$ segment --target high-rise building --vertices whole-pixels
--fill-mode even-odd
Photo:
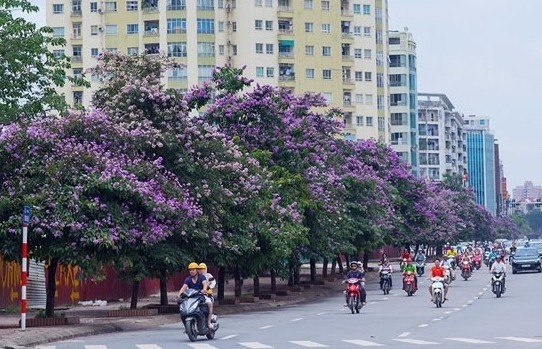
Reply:
[[[473,189],[477,203],[484,206],[490,212],[495,216],[497,213],[497,200],[499,195],[496,191],[496,171],[499,165],[496,161],[495,152],[495,146],[496,140],[489,127],[489,119],[486,117],[481,117],[474,115],[470,115],[464,118],[466,123],[465,128],[467,136],[468,170],[468,180],[469,186]]]
[[[455,175],[462,176],[466,173],[467,167],[467,159],[466,136],[463,129],[464,125],[464,121],[462,117],[458,112],[454,110],[454,106],[445,94],[433,93],[418,93],[418,131],[419,169],[420,177],[439,181],[443,180],[445,175]]]
[[[53,28],[53,35],[68,40],[65,49],[56,49],[55,54],[72,56],[72,75],[77,76],[96,64],[96,57],[105,50],[134,54],[142,53],[155,54],[164,52],[186,66],[168,71],[167,86],[184,90],[210,79],[214,67],[230,64],[236,67],[246,66],[245,75],[258,83],[284,87],[296,93],[315,92],[323,94],[331,106],[344,109],[345,139],[373,138],[389,142],[389,133],[387,41],[388,29],[387,0],[366,0],[362,2],[350,0],[144,0],[96,1],[68,0],[46,0],[46,24]],[[68,84],[63,90],[69,103],[89,104],[91,92],[101,83],[92,79],[92,89],[88,90]]]
[[[416,44],[413,39],[412,34],[406,30],[402,32],[390,31],[388,35],[389,49],[389,67],[390,113],[390,142],[391,146],[399,155],[404,160],[410,165],[414,174],[418,175],[419,171],[418,166],[418,158],[417,93],[416,50]]]
[[[542,186],[538,185],[534,185],[532,181],[526,181],[522,186],[518,186],[513,188],[513,198],[518,202],[527,201],[534,202],[538,199],[542,199]]]

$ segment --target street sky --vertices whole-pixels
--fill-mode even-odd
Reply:
[[[510,190],[530,179],[536,185],[542,184],[542,118],[539,114],[542,106],[542,37],[538,28],[542,11],[542,0],[389,0],[389,30],[403,30],[407,27],[417,44],[418,92],[445,93],[459,113],[486,116],[490,119],[490,128],[498,140],[501,159]],[[44,7],[46,0],[30,0],[41,8],[42,12],[28,17],[39,25],[45,25]]]
[[[490,120],[490,128],[498,140],[501,160],[510,190],[530,179],[536,185],[542,184],[542,107],[542,37],[538,29],[542,12],[542,0],[389,0],[389,29],[402,31],[407,27],[417,45],[418,92],[445,93],[459,113],[466,115],[487,116]]]

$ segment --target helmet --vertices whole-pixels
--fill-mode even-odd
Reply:
[[[355,266],[357,267],[358,266],[358,262],[356,261],[351,261],[350,263],[350,267]]]
[[[413,261],[410,259],[411,258],[407,259],[406,260],[407,263],[411,263]]]
[[[202,262],[202,263],[199,264],[198,269],[207,269],[207,265],[206,264]]]
[[[496,260],[498,260],[502,259],[502,256],[501,255],[497,255],[496,258]]]
[[[188,270],[193,269],[198,269],[199,267],[198,263],[194,262],[191,262],[188,266],[187,270],[188,268]]]

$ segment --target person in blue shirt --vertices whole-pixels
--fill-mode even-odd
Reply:
[[[188,266],[188,270],[190,275],[185,278],[182,286],[178,293],[178,298],[180,298],[182,293],[188,289],[194,289],[202,292],[203,296],[207,294],[208,286],[208,282],[206,277],[198,272],[199,264],[192,261]],[[208,326],[211,330],[213,326],[211,321],[212,317],[212,300],[208,297],[204,297],[209,310],[208,319]]]
[[[362,281],[364,281],[365,273],[359,265],[359,264],[362,264],[355,261],[352,261],[350,264],[350,269],[348,273],[346,275],[345,280],[351,278],[356,278],[360,280],[359,283],[361,297],[361,301],[364,306],[366,303],[366,291],[363,285]],[[345,306],[347,306],[348,299],[348,295],[346,293],[346,301]]]

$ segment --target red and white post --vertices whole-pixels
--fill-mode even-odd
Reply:
[[[27,244],[28,232],[28,227],[30,216],[30,207],[25,205],[23,212],[22,240],[22,246],[21,250],[22,254],[21,275],[21,329],[24,330],[26,329],[26,315],[27,307],[26,292],[28,276],[28,272],[27,269],[28,263],[27,259],[28,255],[28,248]]]

